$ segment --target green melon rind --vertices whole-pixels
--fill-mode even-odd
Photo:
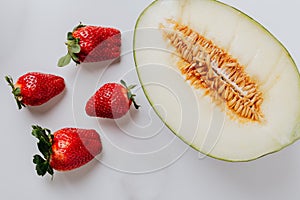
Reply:
[[[216,159],[225,161],[230,162],[247,162],[255,160],[274,153],[278,152],[294,143],[298,140],[300,139],[300,130],[298,130],[300,127],[300,112],[298,119],[299,125],[295,127],[291,134],[295,136],[293,140],[289,143],[275,150],[258,156],[250,159],[242,160],[231,160],[218,157],[202,152],[201,150],[192,144],[191,144],[187,141],[181,136],[171,127],[170,127],[160,114],[157,109],[153,106],[153,102],[151,101],[150,97],[145,88],[142,80],[140,74],[138,67],[135,50],[136,45],[135,41],[136,31],[137,31],[140,20],[146,11],[159,1],[162,1],[160,0],[155,0],[142,11],[137,20],[135,25],[135,29],[133,38],[133,55],[136,69],[139,81],[140,81],[142,89],[148,101],[153,109],[157,115],[162,121],[171,131],[174,134],[185,143],[190,146],[190,147],[203,154]],[[294,60],[289,52],[283,44],[268,30],[261,24],[245,13],[234,7],[226,4],[217,0],[209,0],[222,5],[230,8],[241,14],[241,16],[245,17],[246,18],[264,31],[268,35],[272,37],[276,42],[278,42],[286,54],[286,56],[290,59],[294,66],[295,73],[297,73],[299,78],[298,77],[299,86],[300,84],[300,74],[296,64]]]

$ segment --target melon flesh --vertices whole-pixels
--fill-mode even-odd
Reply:
[[[300,138],[300,76],[296,65],[288,52],[278,40],[260,24],[242,12],[225,4],[211,0],[157,0],[144,10],[137,21],[134,38],[134,57],[139,78],[144,91],[150,103],[164,123],[180,138],[195,149],[206,155],[216,158],[229,161],[249,161],[280,150]],[[243,67],[244,71],[256,85],[263,100],[259,109],[262,115],[260,119],[255,120],[247,119],[231,114],[226,106],[228,102],[218,102],[207,92],[207,88],[196,88],[180,70],[180,66],[189,64],[183,55],[178,52],[171,40],[166,34],[174,32],[174,26],[169,21],[188,27],[196,33],[202,36],[230,55]],[[224,75],[221,80],[227,81]],[[232,87],[236,87],[235,83],[231,83]],[[218,72],[218,65],[214,71]]]

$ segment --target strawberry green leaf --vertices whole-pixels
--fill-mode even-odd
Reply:
[[[14,88],[13,80],[11,76],[5,76],[5,79],[12,88]]]
[[[33,163],[36,164],[36,170],[38,175],[40,176],[44,176],[47,172],[52,170],[52,173],[53,171],[53,170],[50,166],[48,162],[39,155],[34,155],[33,158]],[[54,175],[52,174],[54,173],[51,174],[50,172],[50,175]],[[51,170],[48,169],[51,168]]]
[[[39,155],[34,155],[33,158],[33,163],[36,164],[41,163],[46,161]]]
[[[14,85],[12,77],[8,76],[5,76],[5,79],[10,87],[12,88],[12,94],[13,94],[17,104],[18,108],[18,109],[22,109],[22,107],[26,107],[26,106],[22,101],[21,89],[19,87],[15,87],[15,85]]]
[[[124,80],[120,80],[120,82],[126,89],[127,87],[127,85],[125,81]]]
[[[45,164],[43,164],[47,161],[45,160],[39,155],[34,155],[33,158],[33,163],[36,164],[36,170],[38,175],[43,176],[46,174],[47,170],[46,168],[45,170]]]
[[[81,50],[80,45],[75,43],[71,45],[69,51],[71,51],[73,53],[79,53]]]
[[[63,67],[69,64],[71,60],[71,56],[68,52],[68,54],[60,58],[57,65],[59,66],[57,67]]]
[[[136,87],[136,85],[132,85],[128,86],[128,89],[130,90]]]
[[[87,26],[81,23],[83,22],[80,22],[79,25],[76,26],[73,30],[73,32],[79,29],[80,28]]]
[[[49,165],[47,171],[53,178],[54,171],[53,168]]]
[[[68,32],[67,35],[67,40],[74,40],[75,38],[73,36],[72,32]]]
[[[76,64],[80,64],[80,61],[77,54],[80,53],[81,49],[79,42],[80,40],[79,38],[75,38],[72,33],[76,30],[80,28],[84,27],[86,26],[81,23],[73,29],[73,32],[70,32],[67,33],[67,40],[65,43],[67,46],[68,51],[67,55],[64,56],[60,58],[57,65],[59,66],[57,67],[63,67],[69,64],[71,60],[72,59]]]
[[[71,57],[73,61],[77,64],[80,64],[79,58],[78,57],[75,53],[71,53]]]
[[[127,95],[128,99],[132,101],[134,105],[135,108],[138,109],[139,109],[140,105],[137,104],[135,100],[135,96],[137,95],[133,94],[132,95],[131,89],[135,88],[136,86],[137,85],[133,85],[127,86],[126,82],[123,80],[120,81],[120,82],[127,90]]]
[[[42,140],[40,140],[37,145],[40,152],[42,153],[45,158],[51,157],[50,156],[52,152],[51,145],[50,145],[44,141]]]
[[[33,131],[32,129],[32,135],[36,137],[37,139],[41,140],[45,140],[45,141],[50,143],[50,139],[49,136],[51,133],[51,131],[49,129],[43,128],[37,125],[33,125],[32,127]]]
[[[49,129],[43,128],[37,125],[33,125],[32,128],[32,135],[38,139],[38,143],[37,144],[38,148],[44,157],[43,157],[39,155],[34,155],[33,159],[33,163],[36,164],[36,170],[38,175],[43,176],[48,172],[51,176],[54,173],[52,168],[49,164],[52,152],[52,141],[54,136],[53,135]]]
[[[21,89],[19,87],[15,87],[17,88],[14,88],[13,93],[14,95],[19,96],[21,95]]]
[[[75,38],[72,40],[68,40],[66,43],[66,44],[68,48],[68,53],[71,57],[71,58],[76,64],[80,64],[79,59],[77,55],[79,52],[80,54],[81,48],[79,44],[79,40],[80,42],[79,38]]]

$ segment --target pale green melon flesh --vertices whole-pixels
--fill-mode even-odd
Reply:
[[[157,113],[169,128],[180,138],[197,150],[212,157],[230,161],[249,161],[279,150],[292,143],[300,137],[300,77],[296,66],[289,54],[279,41],[272,36],[265,28],[245,14],[229,6],[213,0],[157,0],[148,7],[141,15],[137,22],[134,39],[134,54],[138,75],[146,96]],[[245,68],[246,73],[255,80],[263,94],[263,103],[261,107],[264,117],[261,122],[251,122],[243,123],[231,117],[219,106],[215,104],[210,96],[204,94],[205,90],[193,88],[181,73],[177,66],[179,58],[175,53],[175,49],[163,36],[160,24],[165,23],[166,19],[171,19],[188,26],[198,33],[207,38],[236,58]]]

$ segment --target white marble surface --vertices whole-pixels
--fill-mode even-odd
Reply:
[[[0,155],[1,159],[0,182],[1,199],[71,199],[91,199],[129,200],[204,199],[214,200],[221,199],[239,200],[268,199],[279,200],[283,199],[296,200],[300,198],[299,188],[300,182],[300,146],[298,142],[278,153],[247,163],[229,163],[208,158],[189,148],[173,135],[158,119],[151,109],[139,87],[135,91],[138,95],[137,100],[144,106],[137,112],[132,110],[127,117],[116,122],[89,119],[85,116],[82,104],[85,100],[85,95],[92,93],[98,86],[107,81],[115,81],[125,77],[131,83],[138,82],[135,72],[131,49],[132,41],[132,33],[137,17],[146,6],[151,3],[151,0],[87,0],[83,1],[59,0],[46,1],[34,0],[12,0],[0,2],[0,17],[1,21],[0,78],[8,74],[16,77],[29,71],[39,71],[59,74],[66,78],[67,88],[66,92],[46,106],[18,111],[10,94],[10,90],[3,79],[0,85],[1,97],[1,136]],[[80,169],[64,173],[56,173],[52,182],[49,176],[40,179],[35,173],[31,156],[37,152],[35,140],[30,133],[32,124],[39,124],[54,130],[64,127],[71,126],[94,128],[100,132],[104,142],[104,149],[102,155],[92,162]],[[123,33],[123,52],[121,62],[108,67],[80,66],[70,65],[64,68],[56,68],[57,59],[66,53],[64,43],[67,32],[80,22],[118,27]],[[300,2],[293,0],[263,0],[245,1],[223,0],[227,3],[245,12],[264,25],[285,45],[292,55],[296,63],[300,66],[300,29],[298,23]]]

